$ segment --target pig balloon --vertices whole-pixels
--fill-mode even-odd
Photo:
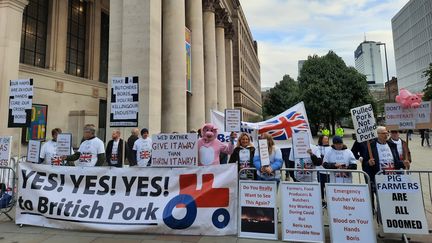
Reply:
[[[407,90],[403,88],[401,89],[400,90],[399,95],[396,96],[396,102],[400,104],[403,108],[418,108],[420,105],[422,101],[423,94],[419,93],[417,94],[413,94]]]

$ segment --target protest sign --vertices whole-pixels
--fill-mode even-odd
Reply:
[[[294,153],[295,158],[310,158],[310,156],[307,152],[308,149],[310,149],[310,145],[309,136],[308,130],[297,130],[293,129],[292,137]]]
[[[375,227],[374,227],[369,189],[368,185],[326,183],[326,190],[327,206],[329,215],[330,225],[331,242],[352,242],[371,243],[376,242]]]
[[[29,126],[31,117],[32,102],[33,94],[33,79],[23,79],[19,80],[11,80],[10,83],[9,104],[8,123],[8,127],[25,127]]]
[[[42,141],[33,140],[29,140],[27,154],[27,160],[28,162],[39,163],[40,156],[41,142]]]
[[[240,237],[244,237],[260,239],[278,239],[277,225],[276,198],[277,185],[275,181],[246,181],[240,180],[239,184],[240,191],[239,234]]]
[[[158,234],[215,235],[228,235],[236,233],[237,181],[237,168],[236,164],[187,168],[142,168],[138,167],[130,168],[96,167],[73,167],[55,166],[40,164],[20,163],[19,170],[18,193],[16,211],[16,224],[34,225],[57,228],[79,230],[92,230],[123,233],[130,232]]]
[[[265,166],[270,165],[270,161],[269,157],[268,146],[267,139],[260,139],[259,141],[258,139],[259,147],[259,152],[261,164],[261,166]]]
[[[225,132],[240,132],[241,130],[241,110],[239,109],[225,109],[225,120],[224,118],[225,124]]]
[[[431,101],[425,101],[427,102],[422,102],[418,108],[409,108],[405,109],[398,103],[385,103],[385,121],[387,129],[391,130],[402,129],[424,129],[432,127],[431,110],[432,108]]]
[[[55,153],[59,156],[66,156],[71,155],[72,141],[72,134],[70,133],[62,133],[57,135],[57,153]]]
[[[351,109],[351,114],[353,122],[356,135],[357,142],[362,142],[370,140],[377,137],[377,133],[376,129],[377,127],[374,116],[372,106],[370,104]]]
[[[424,209],[423,198],[421,187],[421,184],[417,175],[378,175],[375,177],[376,183],[376,187],[379,200],[380,209],[382,220],[384,233],[398,233],[421,234],[429,234],[428,225]]]
[[[0,166],[8,166],[8,165],[10,158],[11,152],[12,136],[0,136]]]
[[[198,137],[196,133],[190,133],[188,134],[160,134],[152,136],[152,166],[161,167],[169,167],[192,166],[197,166],[198,149],[197,140],[198,142]]]
[[[22,128],[23,130],[22,142],[27,144],[29,140],[32,140],[45,141],[46,137],[48,107],[47,105],[37,104],[32,104],[31,113],[31,118],[30,123],[28,127]]]
[[[285,241],[312,242],[325,242],[324,232],[322,220],[321,190],[319,183],[282,182],[281,185],[282,209],[282,239]]]
[[[138,76],[133,77],[113,77],[111,81],[112,88],[111,89],[111,104],[110,123],[110,127],[138,127],[139,97],[139,87]]]

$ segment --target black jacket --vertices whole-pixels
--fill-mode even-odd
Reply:
[[[122,167],[123,161],[123,147],[124,143],[122,139],[119,140],[118,151],[118,163],[114,165],[112,164],[111,164],[110,160],[112,153],[113,144],[114,140],[110,140],[107,145],[106,150],[106,161],[109,166],[120,167]]]
[[[240,161],[239,154],[240,150],[245,148],[240,147],[235,147],[232,154],[230,156],[229,163],[237,163],[239,166],[239,159]],[[254,168],[253,159],[255,152],[255,148],[253,147],[248,147],[245,149],[248,149],[250,153],[249,163],[249,167]]]
[[[138,136],[132,135],[128,138],[127,143],[126,152],[126,156],[129,162],[130,163],[134,161],[134,156],[133,152],[132,152],[135,141],[138,140]]]

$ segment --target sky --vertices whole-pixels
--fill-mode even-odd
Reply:
[[[325,55],[329,50],[333,50],[337,55],[341,56],[348,66],[355,66],[354,52],[360,43],[366,40],[386,43],[389,71],[389,77],[396,76],[391,21],[396,14],[409,0],[241,0],[241,4],[254,39],[258,41],[258,54],[261,66],[261,88],[272,87],[286,74],[297,80],[298,72],[298,60],[306,60],[308,56],[316,54],[320,56]],[[383,77],[386,77],[385,70],[384,48],[382,45]]]

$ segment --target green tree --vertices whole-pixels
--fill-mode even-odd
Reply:
[[[427,82],[425,87],[423,90],[424,94],[423,99],[424,101],[428,101],[432,99],[432,63],[430,63],[429,68],[423,72],[423,77],[427,77]]]
[[[279,114],[283,112],[300,101],[299,97],[300,97],[299,89],[298,87],[298,83],[292,79],[289,75],[284,75],[283,79],[279,82],[272,88],[268,91],[266,93],[263,100],[263,111],[264,117],[273,116]]]
[[[366,77],[352,67],[347,67],[342,58],[337,55],[332,51],[324,56],[310,56],[303,66],[298,78],[299,89],[302,91],[301,98],[304,101],[310,123],[316,125],[322,123],[330,125],[334,134],[336,122],[340,122],[341,118],[349,116],[351,108],[366,104],[371,103],[375,106],[373,97],[370,94],[367,85]]]

